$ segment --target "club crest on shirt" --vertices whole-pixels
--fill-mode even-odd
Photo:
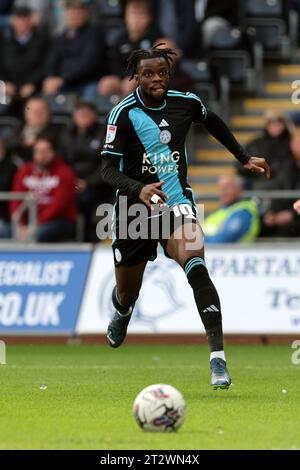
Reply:
[[[170,132],[171,131],[165,130],[164,130],[160,132],[160,142],[163,144],[168,144],[171,140],[172,136]]]
[[[107,127],[106,139],[106,143],[112,143],[115,139],[117,130],[117,126],[109,125]]]

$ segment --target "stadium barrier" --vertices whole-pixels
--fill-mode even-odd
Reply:
[[[38,245],[10,245],[0,245],[0,337],[8,335],[73,335],[76,331],[76,323],[84,291],[92,252],[90,246],[82,245],[54,245],[50,246]]]
[[[299,199],[299,190],[244,190],[243,193],[243,198],[249,199],[253,199],[253,200],[258,202],[260,200],[269,202],[273,200],[289,200],[293,199],[295,200]],[[196,193],[196,197],[202,200],[202,201],[219,200],[219,195],[216,193],[205,193],[201,195]]]
[[[22,201],[20,205],[13,215],[12,220],[12,235],[14,240],[18,239],[17,238],[17,232],[19,223],[24,213],[28,211],[28,225],[30,229],[26,241],[30,242],[34,241],[34,233],[37,226],[37,201],[35,196],[33,193],[13,192],[0,192],[0,201]]]
[[[114,270],[111,249],[104,245],[67,245],[0,245],[0,339],[15,337],[19,340],[56,341],[62,342],[68,338],[75,342],[80,338],[103,342],[108,322],[112,313],[111,293],[114,282]],[[223,312],[224,332],[229,340],[241,341],[247,337],[250,342],[253,335],[266,343],[270,335],[275,335],[280,340],[300,337],[300,243],[292,244],[269,244],[208,246],[206,255],[208,268],[220,294]],[[182,270],[173,261],[168,259],[159,251],[157,261],[148,263],[140,296],[129,329],[129,339],[136,342],[195,341],[205,340],[204,332],[195,305],[192,291]]]

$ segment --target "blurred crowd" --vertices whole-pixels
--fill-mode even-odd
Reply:
[[[238,166],[238,170],[245,182],[246,189],[255,190],[299,190],[300,196],[300,132],[289,117],[282,112],[275,110],[268,110],[265,114],[264,128],[260,136],[247,144],[246,148],[250,154],[256,156],[265,156],[267,159],[272,171],[272,178],[269,180],[257,177]],[[275,199],[269,202],[262,212],[260,236],[292,237],[300,235],[300,217],[293,209],[293,205],[294,199]]]
[[[182,91],[193,91],[195,84],[192,77],[181,66],[182,58],[202,59],[210,48],[218,31],[233,31],[239,26],[243,12],[241,0],[42,0],[0,0],[0,78],[5,84],[7,99],[5,110],[0,112],[0,191],[34,192],[38,199],[38,229],[35,235],[38,241],[61,241],[74,239],[76,233],[78,213],[83,221],[83,240],[95,242],[95,209],[99,203],[114,199],[111,190],[102,182],[97,158],[103,130],[103,120],[98,119],[106,99],[116,102],[135,88],[135,82],[129,80],[126,71],[126,61],[133,50],[161,43],[177,51],[171,87]],[[291,122],[283,115],[269,112],[262,137],[249,144],[249,151],[254,154],[269,157],[274,176],[267,188],[286,189],[300,189],[300,135],[294,133]],[[268,235],[292,235],[295,228],[286,230],[285,226],[293,223],[289,202],[282,205],[272,204],[263,217],[263,234]],[[22,203],[16,200],[10,204],[0,201],[0,239],[11,236],[11,219]],[[54,107],[60,103],[58,96],[72,96],[71,123],[57,118]],[[28,235],[28,221],[22,216],[17,231],[18,240],[24,240]],[[261,189],[263,182],[243,174],[248,189]],[[13,125],[1,125],[1,113],[12,119]],[[284,1],[287,12],[291,5],[300,9],[300,1]]]

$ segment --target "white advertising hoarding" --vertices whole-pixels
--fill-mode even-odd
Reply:
[[[300,333],[300,246],[288,247],[258,245],[233,247],[233,245],[224,247],[208,247],[206,255],[207,266],[221,298],[224,333]],[[193,293],[181,268],[177,264],[160,253],[156,261],[147,263],[143,284],[128,331],[132,333],[203,333],[204,331],[194,300]],[[93,334],[105,332],[113,311],[110,294],[115,283],[112,251],[106,247],[99,247],[94,254],[77,326],[77,333],[82,334],[89,333]]]

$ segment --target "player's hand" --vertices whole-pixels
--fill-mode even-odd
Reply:
[[[268,164],[264,158],[256,157],[252,156],[249,161],[245,164],[243,165],[244,167],[252,172],[260,174],[264,174],[268,180],[271,176],[271,170]]]
[[[169,197],[169,196],[160,189],[161,187],[164,183],[164,181],[163,181],[155,183],[146,185],[145,185],[142,189],[139,195],[139,197],[147,206],[149,209],[153,210],[151,198],[153,195],[157,195],[159,198],[157,202],[160,206],[164,206],[165,204],[165,200],[170,198]]]
[[[296,201],[293,206],[295,211],[300,215],[300,199]]]

